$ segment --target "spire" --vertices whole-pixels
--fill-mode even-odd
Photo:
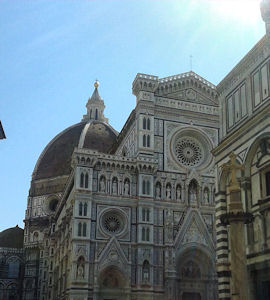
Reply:
[[[270,36],[270,0],[261,0],[260,8],[261,10],[261,14],[262,18],[266,25],[266,35]]]
[[[88,100],[87,104],[86,105],[87,111],[87,115],[84,115],[83,117],[83,121],[88,121],[97,120],[102,121],[108,123],[108,119],[104,117],[104,111],[105,107],[103,99],[100,96],[98,91],[99,83],[97,79],[94,84],[95,89],[92,95]]]

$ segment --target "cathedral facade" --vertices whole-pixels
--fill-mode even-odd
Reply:
[[[92,96],[87,103],[87,113],[81,122],[68,128],[51,141],[41,154],[33,173],[26,214],[24,243],[26,254],[26,261],[23,299],[60,299],[85,300],[132,299],[217,300],[217,283],[215,261],[214,196],[215,192],[214,161],[211,151],[218,143],[218,100],[215,86],[193,72],[160,79],[153,75],[137,74],[131,90],[136,97],[136,106],[119,134],[109,125],[104,115],[104,102],[99,95],[97,82]]]
[[[24,235],[25,268],[22,292],[24,300],[53,300],[57,299],[82,300],[165,300],[265,300],[270,299],[270,214],[270,129],[269,125],[270,73],[270,0],[263,0],[261,6],[262,16],[266,24],[266,34],[217,87],[195,73],[190,72],[164,78],[145,74],[136,74],[131,90],[136,98],[136,105],[119,134],[113,129],[104,115],[104,102],[99,94],[99,82],[95,83],[93,93],[86,104],[87,112],[81,121],[58,134],[43,150],[34,168],[27,204]]]

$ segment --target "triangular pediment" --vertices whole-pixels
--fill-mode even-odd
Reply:
[[[205,105],[218,106],[218,96],[216,86],[199,75],[192,71],[158,79],[159,83],[158,87],[155,92],[156,96],[189,102]]]
[[[165,97],[170,98],[177,100],[180,100],[189,102],[196,103],[204,105],[217,105],[217,101],[216,101],[213,99],[207,97],[202,93],[195,88],[186,88],[188,89],[181,90],[171,93],[164,95]]]
[[[213,240],[201,215],[197,210],[192,209],[188,212],[184,221],[180,229],[179,230],[175,240],[175,244],[176,248],[180,249],[182,247],[180,246],[191,244],[189,245],[199,244],[211,249],[213,252],[214,250],[214,245]]]
[[[104,248],[100,254],[98,258],[98,260],[99,268],[102,269],[108,266],[115,265],[119,267],[122,267],[123,270],[125,270],[125,266],[129,265],[129,262],[123,250],[122,249],[120,244],[117,239],[113,236],[108,243]]]

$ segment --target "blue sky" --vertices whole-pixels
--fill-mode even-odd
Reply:
[[[88,98],[92,93],[94,80],[98,78],[100,82],[99,91],[106,104],[105,114],[114,128],[120,131],[128,116],[135,105],[135,99],[131,91],[132,82],[137,73],[145,73],[164,77],[190,71],[190,55],[193,55],[193,70],[216,85],[252,47],[265,33],[264,24],[261,19],[258,0],[83,0],[64,1],[52,0],[27,0],[0,0],[0,115],[7,139],[0,141],[0,231],[17,224],[22,226],[32,171],[39,156],[45,146],[54,136],[67,127],[80,121],[86,110],[85,105]]]

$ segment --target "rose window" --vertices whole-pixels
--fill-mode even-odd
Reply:
[[[120,227],[120,222],[118,218],[114,216],[111,216],[107,217],[104,221],[104,225],[105,227],[108,231],[113,232],[113,233],[118,231]]]
[[[175,144],[175,153],[176,157],[181,164],[190,167],[196,166],[200,164],[202,162],[203,158],[203,149],[199,142],[195,139],[190,137],[184,137],[179,139],[178,139]]]
[[[101,221],[101,227],[103,228],[104,232],[111,234],[117,234],[121,233],[124,229],[125,225],[125,219],[123,215],[119,210],[114,209],[112,210],[106,211],[106,212],[102,214]]]

